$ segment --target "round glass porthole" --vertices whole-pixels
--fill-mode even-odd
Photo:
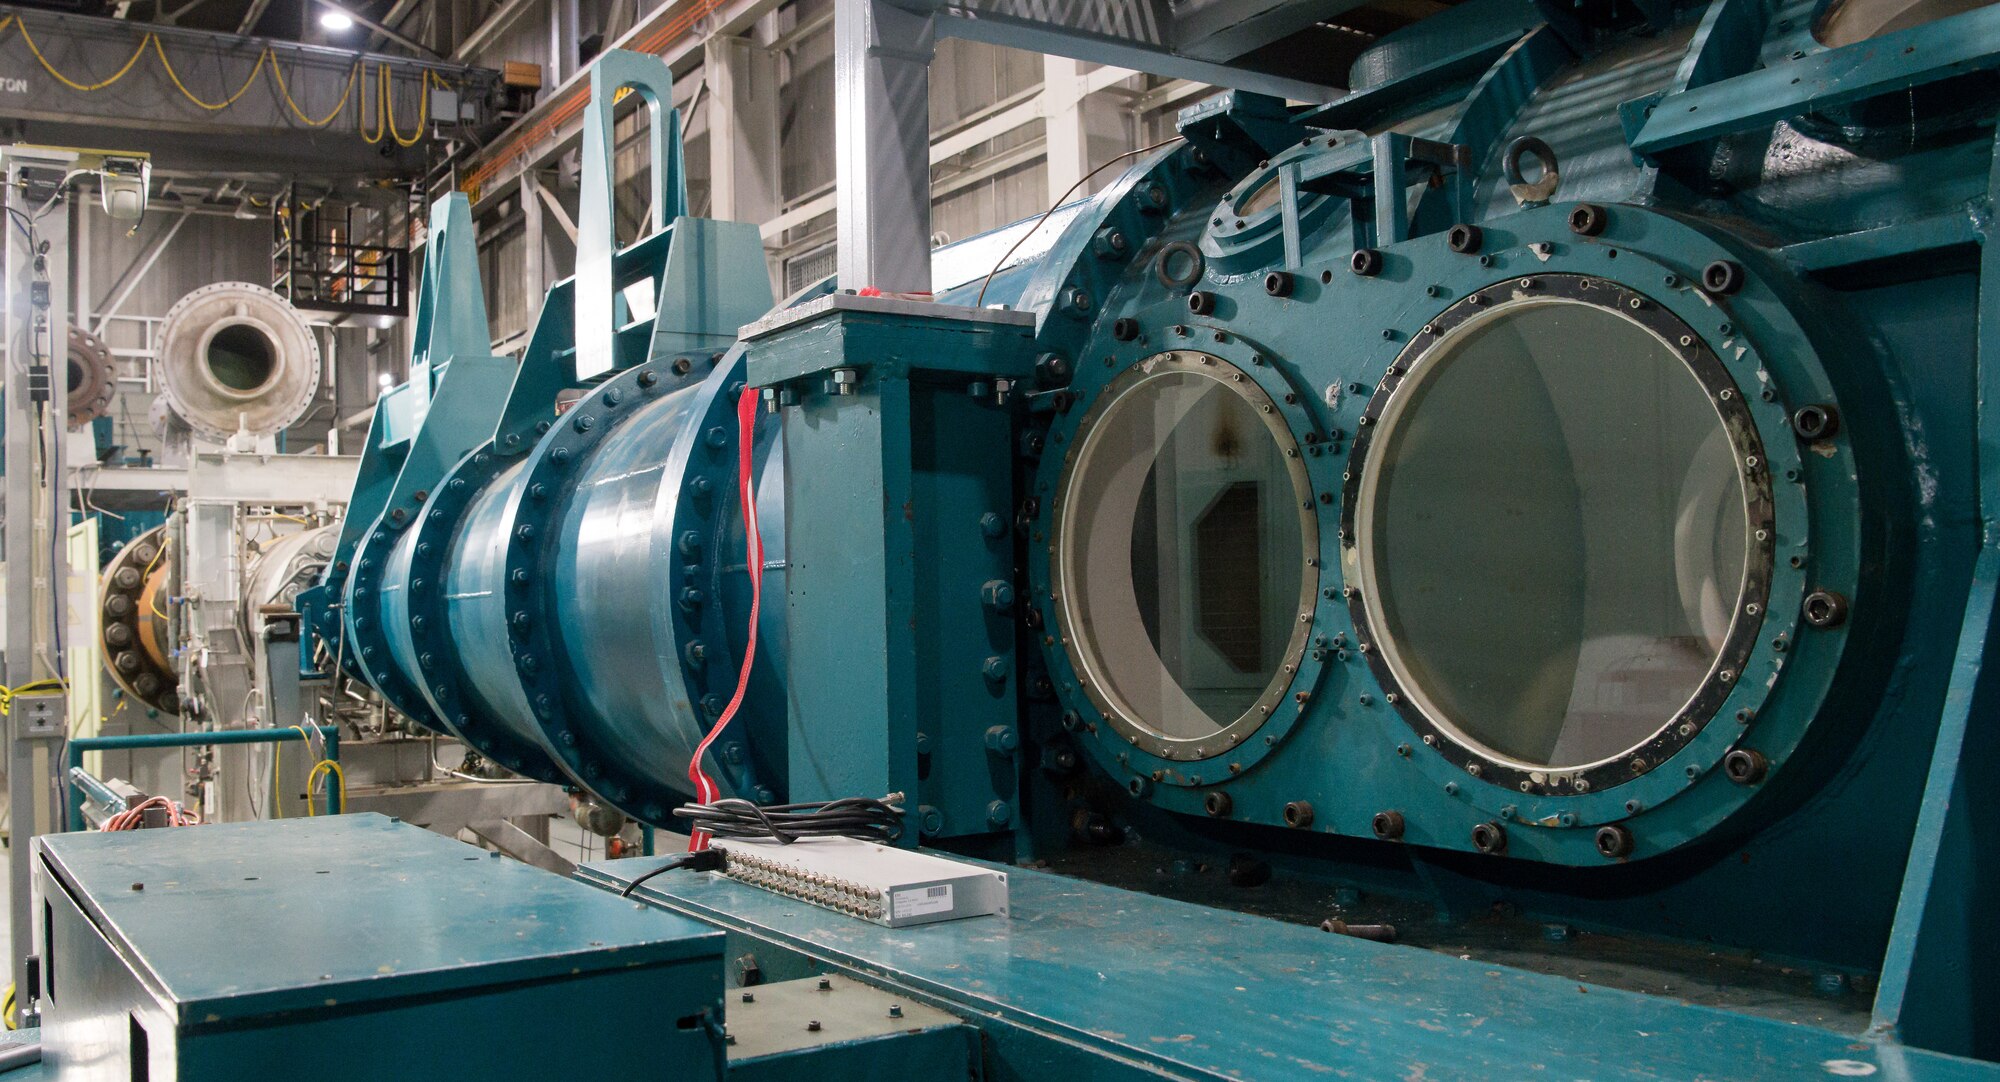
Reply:
[[[1495,288],[1452,308],[1412,345],[1370,405],[1369,436],[1356,441],[1348,507],[1349,567],[1371,663],[1393,702],[1425,738],[1477,775],[1527,790],[1584,791],[1644,774],[1696,733],[1725,699],[1754,641],[1770,579],[1771,498],[1755,430],[1727,370],[1689,328],[1650,301],[1603,281],[1551,275],[1529,289]]]
[[[1244,739],[1270,716],[1299,665],[1317,585],[1317,532],[1308,477],[1295,441],[1266,393],[1243,371],[1207,353],[1173,352],[1144,360],[1111,381],[1079,425],[1056,509],[1052,568],[1065,648],[1089,699],[1118,731],[1139,747],[1167,758],[1190,759],[1221,753]]]

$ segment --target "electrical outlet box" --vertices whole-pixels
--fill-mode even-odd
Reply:
[[[11,714],[17,719],[18,735],[26,737],[53,737],[66,735],[64,702],[66,697],[60,693],[29,693],[15,696],[10,707]]]

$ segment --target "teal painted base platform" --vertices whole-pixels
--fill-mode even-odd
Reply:
[[[898,930],[879,927],[704,873],[671,872],[647,882],[635,895],[754,940],[885,985],[974,1021],[984,1031],[988,1079],[1161,1077],[1291,1080],[1306,1078],[1772,1080],[1863,1078],[1936,1081],[2000,1079],[2000,1066],[1457,958],[1415,948],[1374,943],[1021,868],[1010,868],[1011,914]],[[579,876],[615,888],[662,863],[651,858],[589,864]]]

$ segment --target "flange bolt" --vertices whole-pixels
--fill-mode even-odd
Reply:
[[[1386,810],[1377,813],[1372,817],[1371,826],[1374,833],[1381,840],[1399,840],[1404,836],[1405,822],[1403,814],[1393,810]]]
[[[1354,250],[1350,258],[1350,269],[1356,276],[1371,277],[1379,275],[1383,268],[1383,257],[1381,251],[1371,248]]]
[[[1507,845],[1506,830],[1497,822],[1489,821],[1477,824],[1472,828],[1471,839],[1475,849],[1482,853],[1493,855],[1504,853]]]
[[[1829,404],[1808,404],[1798,408],[1792,415],[1792,426],[1796,436],[1802,439],[1814,441],[1831,437],[1839,430],[1839,415],[1836,407]]]
[[[1761,782],[1768,772],[1768,759],[1760,752],[1745,748],[1738,748],[1728,753],[1723,760],[1723,770],[1730,780],[1740,785],[1752,785]]]
[[[1608,213],[1604,207],[1590,203],[1581,203],[1574,207],[1569,214],[1568,222],[1572,232],[1582,236],[1594,237],[1603,233],[1608,224]]]
[[[1820,629],[1830,629],[1843,623],[1848,613],[1848,602],[1840,593],[1824,589],[1816,589],[1807,595],[1802,603],[1801,614],[1810,626]]]
[[[1705,292],[1719,296],[1730,296],[1739,292],[1745,281],[1744,271],[1740,264],[1727,260],[1717,260],[1707,265],[1702,272],[1701,283]]]
[[[1621,859],[1630,855],[1634,849],[1634,837],[1629,829],[1621,825],[1612,824],[1603,826],[1595,834],[1595,844],[1600,854],[1607,859]]]

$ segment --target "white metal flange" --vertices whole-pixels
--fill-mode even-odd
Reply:
[[[316,338],[302,316],[275,291],[251,283],[227,282],[206,286],[189,293],[168,312],[162,331],[159,359],[165,397],[174,413],[204,437],[220,440],[244,431],[254,435],[273,435],[298,419],[310,405],[319,381],[320,359]]]

